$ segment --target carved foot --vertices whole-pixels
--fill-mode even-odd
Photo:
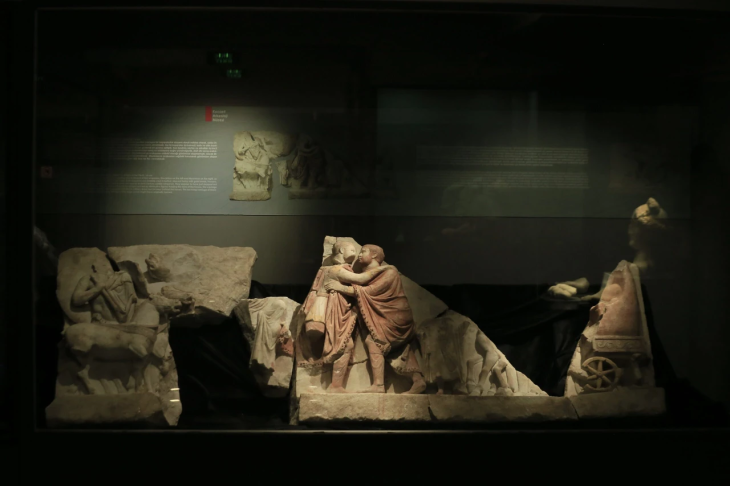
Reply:
[[[495,396],[514,396],[514,393],[510,388],[500,387],[495,394]]]
[[[437,390],[436,395],[442,395],[444,394],[444,390],[442,389],[438,389],[438,392]]]
[[[467,395],[468,393],[466,386],[462,383],[459,383],[454,386],[453,390],[453,394],[456,395]]]
[[[341,386],[331,386],[327,389],[327,393],[351,393],[348,391],[343,387]]]
[[[384,385],[372,385],[372,386],[366,389],[360,391],[357,393],[385,393],[385,389]]]
[[[482,390],[481,386],[472,384],[467,384],[467,388],[469,396],[481,396],[482,394]]]
[[[424,380],[421,378],[422,379],[418,379],[414,380],[413,384],[410,390],[409,390],[403,393],[405,394],[420,394],[424,392],[426,388],[426,384]]]

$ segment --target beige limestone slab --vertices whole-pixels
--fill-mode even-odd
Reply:
[[[650,388],[638,388],[624,389],[620,388],[610,392],[598,393],[587,393],[575,396],[569,397],[580,419],[590,419],[620,417],[655,416],[666,413],[665,391],[661,388],[652,387]]]
[[[143,424],[163,426],[167,424],[163,411],[163,406],[160,399],[152,393],[131,393],[133,394],[110,395],[93,395],[59,396],[45,409],[48,427],[57,427],[112,423]]]
[[[521,396],[517,397],[497,396],[477,397],[453,395],[428,395],[430,410],[435,420],[441,422],[470,422],[487,423],[522,422],[572,421],[578,418],[569,400],[563,397],[535,396]]]
[[[318,423],[335,421],[358,422],[419,422],[430,421],[428,395],[381,394],[365,393],[361,394],[304,394],[300,397],[299,408],[299,423]]]

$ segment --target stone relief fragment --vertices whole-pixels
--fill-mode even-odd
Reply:
[[[294,199],[349,198],[366,196],[368,192],[365,186],[348,166],[329,150],[311,137],[305,134],[291,134],[268,131],[243,131],[235,133],[233,146],[236,159],[233,174],[233,188],[230,196],[231,200],[260,201],[270,199],[272,193],[274,164],[278,174],[280,185],[288,189],[288,198]]]
[[[242,328],[243,333],[251,351],[249,366],[263,394],[269,397],[283,397],[289,393],[294,363],[294,342],[293,337],[297,327],[296,319],[300,305],[292,300],[284,297],[270,297],[261,299],[249,299],[242,302],[233,310]]]
[[[95,425],[109,423],[144,425],[176,425],[181,412],[175,363],[169,343],[169,319],[135,283],[129,273],[123,270],[115,271],[104,253],[96,248],[75,248],[60,254],[57,282],[57,297],[64,314],[64,332],[59,347],[58,373],[55,399],[46,409],[47,423],[52,427]]]
[[[503,354],[469,318],[450,310],[439,317],[422,322],[417,328],[417,335],[420,346],[420,362],[427,382],[437,384],[437,394],[447,393],[457,395],[484,396],[548,396],[527,377],[512,366]]]
[[[128,272],[143,295],[150,298],[158,307],[164,308],[175,325],[191,325],[214,324],[230,317],[235,307],[248,297],[251,284],[252,270],[257,258],[255,250],[247,247],[226,247],[179,245],[138,245],[126,247],[112,247],[107,251],[120,268]]]
[[[277,163],[281,186],[289,187],[289,199],[352,198],[367,196],[368,192],[365,186],[343,162],[312,138],[304,134],[300,134],[297,141],[296,149],[292,157]]]
[[[286,134],[267,131],[244,131],[235,133],[233,146],[235,157],[235,162],[233,174],[233,186],[230,199],[234,200],[257,201],[267,200],[271,197],[273,169],[270,160],[289,155],[294,148],[296,137]]]
[[[619,388],[635,388],[654,387],[654,374],[651,350],[644,308],[638,266],[622,260],[611,274],[597,304],[592,307],[588,324],[582,334],[571,363],[566,381],[565,396],[574,396],[586,393],[609,393]]]
[[[449,310],[445,304],[421,287],[398,273],[396,268],[385,263],[383,249],[374,245],[361,246],[351,238],[326,237],[324,244],[323,264],[301,309],[301,328],[295,333],[297,366],[294,394],[360,392],[417,394],[426,393],[483,396],[547,396],[544,392],[510,364],[492,342],[467,318]]]

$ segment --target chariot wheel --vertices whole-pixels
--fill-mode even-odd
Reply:
[[[618,384],[621,374],[621,370],[614,361],[604,357],[592,357],[583,362],[582,367],[588,374],[586,388],[592,391],[603,392],[613,390]]]

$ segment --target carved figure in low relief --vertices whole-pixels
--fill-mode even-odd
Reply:
[[[300,187],[304,188],[315,189],[328,185],[327,176],[327,162],[323,151],[320,146],[307,137],[302,135],[303,140],[300,144],[296,155],[288,166],[288,178],[292,178],[300,181]]]
[[[135,291],[133,280],[127,272],[121,271],[115,272],[110,266],[99,271],[95,265],[91,265],[91,273],[79,278],[71,297],[71,305],[78,307],[88,306],[91,311],[91,322],[80,322],[67,327],[64,333],[67,345],[81,367],[77,374],[90,394],[126,393],[130,389],[136,391],[141,390],[155,392],[159,382],[160,368],[149,361],[154,353],[159,359],[164,357],[168,339],[159,340],[159,314],[149,301],[139,299]],[[126,366],[111,366],[112,362],[128,362]],[[124,367],[129,375],[125,377]]]
[[[77,306],[90,304],[92,311],[92,322],[97,322],[103,324],[127,324],[133,319],[137,298],[132,280],[129,274],[125,272],[115,272],[111,269],[105,272],[98,272],[96,267],[92,265],[90,274],[81,278],[77,284],[72,297],[72,303]]]
[[[305,315],[304,330],[308,347],[305,352],[310,365],[333,364],[333,374],[332,383],[328,391],[333,392],[343,392],[349,363],[354,348],[353,335],[357,321],[357,310],[353,306],[353,301],[341,293],[334,292],[333,282],[345,288],[343,283],[365,285],[378,275],[388,270],[387,266],[374,268],[362,273],[354,273],[351,264],[357,255],[354,244],[345,241],[336,243],[333,249],[333,265],[320,267],[309,294],[302,307],[302,311]]]
[[[251,132],[242,132],[236,135],[236,158],[233,177],[234,182],[233,187],[232,199],[252,199],[261,200],[270,198],[272,170],[269,157],[260,139],[255,138]],[[245,195],[248,191],[250,196]],[[238,193],[243,193],[239,197]]]
[[[566,397],[589,392],[601,392],[610,391],[618,387],[654,387],[654,381],[651,350],[643,303],[638,266],[623,260],[611,274],[599,302],[591,308],[589,323],[582,334],[570,365],[566,382]]]
[[[642,275],[646,275],[654,270],[664,251],[668,229],[666,212],[655,199],[650,197],[646,203],[637,207],[632,214],[628,229],[629,245],[636,252],[632,263],[637,266]],[[553,297],[576,298],[587,301],[601,299],[601,291],[595,294],[585,295],[589,287],[589,281],[585,278],[580,278],[575,280],[558,283],[547,290]]]
[[[290,317],[287,304],[283,301],[274,299],[270,302],[265,299],[253,299],[249,301],[249,314],[255,319],[255,334],[251,357],[251,364],[256,363],[272,372],[275,371],[275,362],[278,355],[293,357],[293,345],[291,333],[288,328]]]
[[[325,289],[355,298],[360,321],[366,334],[365,343],[373,375],[372,386],[364,392],[385,393],[384,375],[385,371],[385,357],[389,355],[389,362],[396,373],[411,377],[413,385],[406,393],[414,394],[421,393],[427,388],[417,360],[415,342],[415,326],[411,309],[404,291],[398,270],[392,266],[382,266],[385,257],[383,249],[376,245],[364,245],[357,258],[364,274],[380,269],[381,273],[377,274],[366,283],[352,281],[350,286],[343,285],[342,281],[331,280],[325,283]]]
[[[494,344],[481,332],[476,324],[467,318],[453,311],[448,311],[440,316],[420,323],[417,327],[417,336],[420,347],[422,371],[427,382],[436,384],[439,394],[449,393],[459,395],[484,396],[515,396],[546,395],[523,374],[516,370]]]

